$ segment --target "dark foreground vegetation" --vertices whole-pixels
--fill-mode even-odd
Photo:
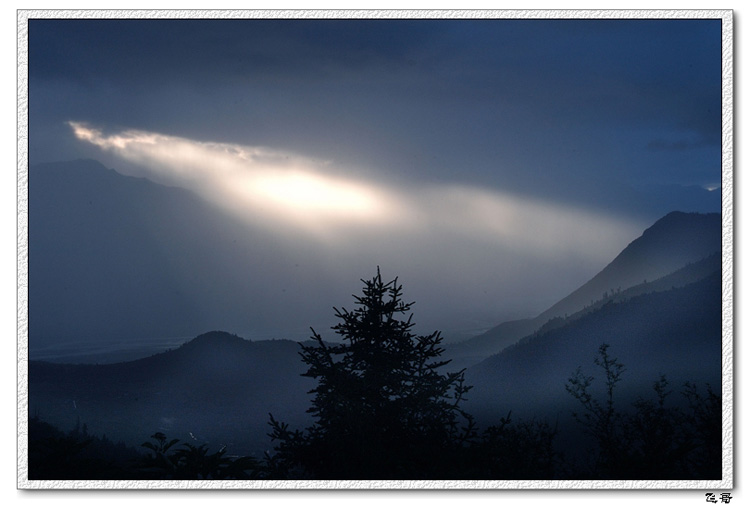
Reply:
[[[353,311],[334,309],[341,322],[333,328],[343,341],[331,345],[313,330],[313,344],[302,345],[301,356],[307,370],[303,375],[317,381],[310,409],[313,425],[297,430],[269,415],[269,430],[274,450],[261,457],[233,456],[227,448],[211,451],[207,445],[181,442],[157,431],[138,450],[91,435],[79,425],[66,434],[34,417],[29,423],[29,480],[102,479],[451,479],[481,480],[578,479],[721,479],[721,397],[710,389],[687,384],[675,395],[664,376],[654,382],[652,395],[631,402],[618,400],[617,386],[626,371],[603,343],[595,359],[596,377],[579,368],[567,381],[560,380],[578,405],[575,430],[566,429],[562,447],[559,425],[542,419],[518,420],[510,414],[484,429],[461,406],[472,388],[464,383],[464,371],[447,372],[439,332],[424,336],[413,334],[409,303],[402,302],[402,290],[396,279],[385,284],[379,274],[367,281]],[[576,450],[570,454],[572,434]]]

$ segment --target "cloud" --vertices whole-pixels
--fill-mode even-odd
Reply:
[[[335,158],[338,164],[362,165],[397,175],[418,173],[452,179],[461,167],[461,180],[478,186],[498,184],[515,193],[573,199],[611,210],[622,186],[660,175],[660,183],[679,183],[687,170],[701,175],[688,181],[715,181],[720,177],[721,35],[719,20],[517,20],[231,20],[32,20],[30,27],[30,158],[34,163],[93,156],[92,145],[77,150],[63,143],[57,127],[69,118],[85,119],[97,125],[123,125],[195,139],[219,139],[229,143],[289,147],[308,156]],[[683,137],[705,140],[706,145],[689,152],[662,144],[648,147],[649,140],[679,141]],[[619,209],[633,215],[641,212],[626,200]]]
[[[332,171],[330,163],[275,149],[193,140],[163,134],[134,130],[108,134],[79,122],[69,122],[76,137],[146,169],[150,178],[160,183],[188,188],[245,221],[280,232],[307,232],[317,239],[338,244],[366,235],[408,235],[428,236],[513,252],[530,253],[538,257],[554,257],[565,253],[598,259],[638,229],[626,220],[565,205],[515,195],[496,189],[484,189],[458,183],[442,184],[420,181],[405,183],[372,182],[360,177],[342,175],[340,171]]]
[[[704,147],[708,144],[707,140],[682,139],[674,141],[672,141],[660,138],[661,139],[654,139],[648,143],[647,148],[652,151],[685,151]]]
[[[569,205],[516,196],[499,191],[458,185],[444,185],[435,187],[427,191],[421,205],[422,210],[429,211],[432,220],[457,237],[462,237],[475,243],[550,259],[571,254],[587,259],[599,259],[622,239],[624,232],[631,234],[637,230],[636,226],[627,220]]]
[[[384,223],[399,206],[388,195],[386,190],[373,185],[325,173],[326,162],[303,157],[289,152],[231,144],[196,141],[173,136],[137,130],[127,130],[113,134],[105,134],[100,130],[78,122],[69,122],[77,138],[95,145],[147,170],[149,177],[159,183],[187,188],[244,220],[275,229],[280,225],[293,228],[298,228],[319,234],[330,234],[338,227],[368,223]]]
[[[123,82],[129,85],[147,80],[154,84],[162,83],[163,77],[179,75],[184,80],[205,84],[215,81],[217,74],[224,80],[237,80],[245,83],[260,80],[284,81],[290,77],[315,80],[333,74],[349,73],[376,65],[405,65],[411,52],[430,45],[440,34],[440,24],[413,20],[386,23],[380,20],[290,20],[244,19],[229,20],[185,19],[176,20],[140,19],[79,20],[37,19],[30,20],[31,40],[30,52],[38,59],[31,71],[35,77],[53,78],[70,77],[84,81],[95,80],[102,76],[114,82]],[[111,58],[124,53],[125,57]]]
[[[140,130],[126,130],[108,133],[82,123],[70,122],[77,139],[141,167],[130,176],[144,176],[159,183],[187,188],[248,225],[248,235],[265,229],[260,250],[280,263],[257,274],[256,284],[289,284],[298,288],[293,306],[302,320],[310,298],[336,304],[356,289],[356,281],[371,274],[378,265],[387,277],[398,275],[408,290],[408,298],[419,303],[419,322],[448,333],[492,326],[506,319],[534,316],[593,276],[649,225],[567,204],[520,195],[498,188],[404,177],[391,181],[375,168],[343,170],[335,160],[320,160],[286,150],[195,140]],[[292,266],[304,266],[305,270],[286,273]]]

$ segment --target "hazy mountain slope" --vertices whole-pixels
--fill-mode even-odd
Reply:
[[[670,274],[652,281],[641,283],[622,291],[608,292],[601,298],[581,310],[566,317],[556,317],[549,320],[532,334],[521,339],[521,341],[529,340],[532,336],[536,336],[547,332],[553,329],[565,326],[603,307],[612,303],[624,302],[636,296],[678,288],[700,281],[721,271],[721,254],[717,252],[694,263],[689,264],[682,268]]]
[[[579,319],[569,320],[565,325],[522,341],[468,369],[467,381],[474,386],[467,409],[479,415],[496,418],[511,410],[520,415],[569,413],[572,397],[566,393],[565,384],[577,367],[581,366],[587,375],[593,375],[601,383],[601,373],[592,362],[601,343],[610,344],[610,354],[626,365],[627,371],[621,385],[622,391],[648,395],[650,385],[664,373],[677,392],[682,382],[711,383],[715,390],[719,389],[721,377],[721,359],[722,305],[720,272],[716,272],[700,281],[683,287],[640,295],[619,303],[609,303]]]
[[[291,308],[298,315],[304,311],[310,313],[309,327],[332,315],[329,302],[309,301],[302,288],[307,283],[303,270],[306,253],[294,251],[264,228],[252,229],[211,206],[186,190],[162,186],[141,178],[126,177],[91,160],[33,166],[29,172],[29,274],[30,350],[71,342],[104,342],[112,340],[194,336],[212,328],[247,333],[260,328],[273,329],[273,323],[283,323]],[[283,303],[276,307],[267,306],[269,295]],[[260,272],[265,277],[252,277]]]
[[[457,365],[466,366],[498,352],[537,330],[551,319],[573,314],[601,299],[633,287],[628,296],[664,288],[643,284],[673,273],[691,263],[695,263],[713,254],[721,253],[721,217],[719,213],[707,214],[672,212],[658,221],[624,249],[616,258],[594,277],[578,289],[536,317],[503,323],[480,335],[457,344],[447,346],[448,355],[454,357]],[[678,286],[697,279],[689,277],[685,279],[679,277],[668,284]]]
[[[602,297],[604,293],[628,288],[637,284],[661,277],[721,250],[721,214],[705,214],[672,212],[658,221],[624,249],[611,263],[584,285],[540,315],[541,318],[546,319],[578,311],[584,306]]]
[[[130,325],[136,333],[169,333],[160,322],[164,316],[179,315],[184,321],[179,330],[184,333],[197,324],[200,309],[191,302],[166,258],[189,257],[198,243],[194,235],[200,227],[181,228],[185,236],[171,239],[184,248],[179,252],[164,252],[160,247],[171,232],[166,223],[172,221],[187,225],[198,220],[202,206],[195,197],[176,189],[159,188],[146,180],[123,177],[93,161],[76,162],[35,166],[30,169],[29,202],[29,251],[30,341],[33,347],[53,341],[92,339],[104,334],[117,337],[124,326]],[[130,307],[124,314],[123,301],[127,301]]]
[[[174,350],[135,361],[108,365],[73,365],[29,362],[29,411],[64,429],[72,428],[78,418],[93,432],[139,445],[156,431],[184,440],[192,441],[191,433],[200,444],[205,441],[215,445],[232,443],[232,453],[257,452],[268,446],[268,414],[301,426],[306,420],[305,410],[309,407],[309,390],[315,385],[312,380],[302,377],[305,367],[299,356],[299,344],[284,340],[251,342],[223,332],[211,332],[200,336]]]
[[[445,344],[445,356],[452,359],[451,368],[455,369],[471,366],[513,344],[522,338],[532,333],[540,327],[543,321],[539,319],[531,318],[504,322],[481,334],[461,342]]]

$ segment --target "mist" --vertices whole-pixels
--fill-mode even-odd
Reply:
[[[646,226],[642,222],[579,207],[456,182],[439,184],[414,178],[397,182],[382,178],[376,182],[363,176],[368,173],[357,167],[348,173],[335,163],[270,148],[189,139],[133,129],[109,133],[78,122],[69,123],[79,140],[92,144],[139,168],[129,173],[161,184],[187,189],[247,226],[248,231],[263,230],[290,256],[319,274],[324,272],[331,287],[357,281],[381,265],[386,275],[403,277],[413,298],[419,301],[419,321],[453,331],[483,329],[502,319],[533,315],[593,275]],[[323,290],[314,299],[326,298],[328,306],[345,304]],[[322,279],[300,290],[311,297],[321,289]]]

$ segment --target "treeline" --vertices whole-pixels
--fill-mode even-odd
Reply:
[[[577,414],[578,430],[587,447],[581,458],[572,459],[559,450],[559,429],[544,420],[516,421],[510,414],[495,425],[480,431],[474,427],[453,442],[421,443],[391,457],[387,470],[376,470],[375,466],[384,467],[382,458],[362,456],[361,451],[345,450],[342,445],[331,444],[332,449],[319,456],[316,468],[277,444],[276,452],[262,457],[234,456],[225,448],[210,452],[207,446],[182,442],[157,432],[139,449],[89,434],[80,424],[66,433],[34,416],[29,422],[29,480],[100,480],[277,479],[447,479],[485,480],[616,479],[643,479],[680,480],[721,478],[721,398],[709,388],[701,391],[694,385],[684,385],[681,395],[688,406],[670,405],[668,399],[673,397],[664,378],[655,383],[653,398],[639,400],[627,411],[614,410],[616,397],[597,400],[588,393],[590,379],[578,373],[569,379],[568,386],[580,402],[581,412]],[[343,471],[338,465],[352,463],[344,457],[340,464],[324,463],[336,454],[348,454],[364,462],[354,469]],[[298,453],[309,445],[300,432],[296,445]],[[288,442],[293,439],[283,431],[277,435]],[[605,378],[616,383],[615,376]],[[376,440],[370,448],[380,445]]]
[[[559,426],[544,420],[516,420],[511,414],[483,430],[461,406],[472,388],[464,383],[464,371],[443,373],[448,361],[440,359],[443,352],[439,331],[423,337],[413,334],[409,303],[402,302],[402,288],[395,280],[384,284],[379,272],[365,283],[362,296],[355,296],[355,310],[335,309],[340,323],[332,328],[343,339],[337,343],[326,342],[313,330],[313,343],[301,345],[301,357],[308,369],[303,375],[317,380],[309,410],[315,423],[302,430],[292,428],[270,415],[269,422],[273,451],[261,457],[233,456],[225,448],[211,452],[206,444],[198,446],[156,433],[137,450],[114,445],[104,438],[93,438],[79,427],[66,435],[33,418],[29,426],[29,479],[297,479],[430,480],[671,479],[721,479],[721,397],[711,390],[685,384],[677,404],[664,377],[654,382],[652,395],[629,403],[618,399],[617,386],[626,370],[603,344],[595,361],[600,382],[580,368],[569,377],[565,388],[578,405],[573,432],[566,429],[564,441],[574,434],[579,453],[569,455],[570,442],[562,442]]]
[[[86,424],[81,425],[79,420],[71,431],[65,432],[44,421],[38,416],[33,416],[28,423],[28,480],[79,480],[136,479],[140,476],[132,466],[144,456],[136,448],[126,445],[121,442],[115,443],[106,437],[89,434]]]

